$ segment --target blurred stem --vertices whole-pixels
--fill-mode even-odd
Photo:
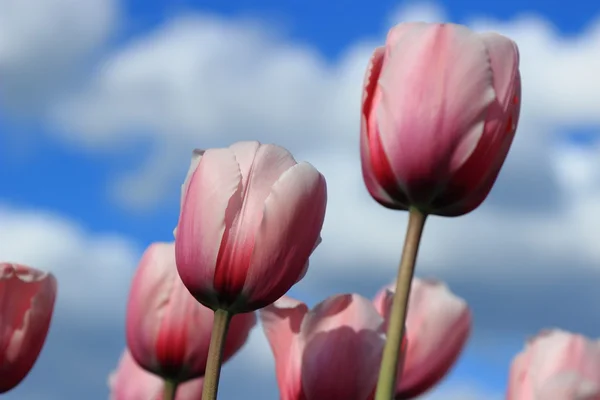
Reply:
[[[232,314],[226,310],[218,309],[215,312],[212,332],[208,355],[207,366],[204,378],[202,400],[217,400],[217,395],[224,345],[228,329]]]
[[[377,387],[375,400],[392,400],[395,396],[398,371],[398,362],[403,338],[408,305],[409,295],[419,247],[427,215],[414,208],[409,209],[409,220],[401,259],[396,282],[396,288],[388,323],[387,338],[384,350]]]
[[[164,385],[163,400],[175,400],[177,388],[178,386],[178,382],[171,380],[165,379],[164,381]]]

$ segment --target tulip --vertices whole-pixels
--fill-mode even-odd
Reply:
[[[407,345],[403,367],[399,370],[396,393],[396,399],[411,399],[429,390],[441,380],[455,363],[464,347],[471,330],[471,314],[467,303],[450,292],[447,286],[437,281],[414,278],[410,294],[406,325],[406,332]],[[389,319],[394,289],[394,285],[383,288],[377,295],[374,301],[375,306],[379,313],[387,320]]]
[[[376,201],[388,208],[406,210],[413,207],[424,213],[445,216],[459,216],[470,212],[482,203],[492,188],[507,155],[516,131],[521,101],[521,86],[518,48],[514,42],[496,33],[476,33],[463,26],[452,24],[402,23],[390,30],[385,46],[375,50],[366,73],[362,103],[361,152],[363,176],[367,189]]]
[[[126,333],[128,346],[134,359],[146,370],[162,377],[178,383],[203,376],[207,365],[208,351],[213,324],[214,312],[198,303],[182,283],[177,273],[173,243],[155,243],[150,246],[143,256],[132,283],[127,309]],[[231,322],[231,327],[225,343],[224,358],[226,360],[236,353],[246,341],[250,331],[256,323],[256,317],[254,313],[235,315]]]
[[[57,291],[57,282],[53,275],[26,266],[9,263],[0,263],[0,316],[0,331],[2,332],[0,344],[0,393],[5,393],[19,384],[27,375],[35,363],[46,339],[52,317]]]
[[[154,374],[148,372],[139,366],[132,357],[129,351],[125,350],[122,355],[116,371],[110,374],[108,382],[110,390],[110,400],[163,400],[164,381]],[[175,400],[199,400],[202,395],[202,386],[203,382],[202,378],[197,378],[182,384],[178,388]]]
[[[600,340],[591,340],[583,336],[559,330],[550,330],[542,332],[527,343],[524,350],[514,358],[510,370],[507,400],[600,400]]]
[[[275,358],[276,373],[281,400],[316,400],[325,399],[368,400],[375,387],[384,341],[383,319],[368,300],[356,294],[335,295],[319,304],[309,312],[307,305],[286,296],[260,311],[260,316],[266,336],[269,342]]]
[[[182,188],[183,198],[180,217],[176,233],[176,255],[178,271],[185,285],[198,301],[214,310],[221,309],[234,313],[253,311],[272,303],[286,293],[305,273],[308,259],[318,242],[325,214],[326,198],[326,185],[324,177],[307,162],[297,163],[288,151],[275,145],[263,145],[257,142],[239,142],[227,148],[196,151],[188,177]]]

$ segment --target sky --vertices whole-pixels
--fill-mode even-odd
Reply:
[[[322,243],[313,256],[307,276],[289,294],[312,305],[337,292],[356,292],[369,297],[394,278],[407,220],[405,213],[383,209],[369,197],[362,182],[358,149],[359,109],[363,75],[373,48],[383,43],[388,28],[403,21],[459,22],[479,31],[493,30],[513,38],[520,47],[524,102],[515,142],[494,189],[482,207],[462,218],[430,218],[426,226],[416,275],[446,280],[453,292],[467,300],[474,314],[474,331],[459,362],[445,381],[424,398],[428,399],[495,400],[503,397],[511,360],[522,348],[525,340],[545,328],[558,327],[594,337],[600,336],[600,291],[596,288],[600,280],[600,169],[600,78],[600,6],[591,1],[571,0],[568,7],[543,0],[488,2],[469,0],[437,2],[278,0],[185,1],[131,0],[0,0],[0,258],[52,271],[59,281],[59,295],[49,336],[38,361],[28,377],[4,398],[24,400],[108,399],[107,380],[124,347],[124,310],[131,278],[142,251],[153,241],[170,241],[178,217],[179,191],[193,148],[223,147],[242,139],[283,144],[300,160],[310,161],[327,177],[329,198]],[[260,328],[256,328],[243,350],[223,368],[220,399],[278,399],[272,356]]]

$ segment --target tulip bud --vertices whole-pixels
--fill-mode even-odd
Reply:
[[[514,42],[496,33],[478,34],[463,26],[451,24],[404,23],[390,29],[385,46],[375,50],[366,74],[362,104],[361,141],[361,156],[364,181],[372,197],[385,207],[404,210],[412,206],[424,213],[445,216],[458,216],[476,209],[488,195],[497,177],[511,145],[518,121],[521,101],[521,86],[518,49]]]
[[[235,313],[252,311],[270,304],[286,293],[304,274],[309,257],[317,244],[325,215],[326,185],[324,177],[308,163],[297,163],[288,151],[275,145],[262,145],[257,142],[240,142],[226,148],[195,152],[188,178],[182,187],[183,197],[181,213],[176,233],[176,254],[178,271],[185,285],[198,301],[215,310],[220,308]]]
[[[2,333],[0,347],[0,393],[5,393],[19,384],[26,376],[35,363],[44,344],[51,322],[57,291],[57,282],[53,275],[22,265],[7,263],[0,263],[0,307],[2,315],[0,322],[0,329]]]
[[[600,340],[591,340],[581,335],[558,330],[542,331],[538,336],[529,341],[522,352],[514,358],[510,370],[507,400],[600,400]]]
[[[266,336],[269,342],[275,358],[276,374],[282,400],[340,399],[349,400],[367,400],[375,389],[382,352],[385,342],[383,327],[383,320],[369,301],[358,295],[348,294],[333,296],[317,305],[313,310],[309,311],[307,305],[286,296],[260,311],[260,316]]]
[[[129,351],[125,350],[122,355],[116,371],[109,376],[110,400],[163,400],[164,382],[160,377],[148,372],[139,366],[132,357]],[[197,378],[184,383],[179,386],[177,390],[175,400],[198,400],[202,398],[203,378]]]
[[[427,391],[437,384],[448,372],[455,363],[463,349],[471,330],[471,314],[467,304],[464,300],[452,294],[446,286],[440,282],[415,278],[412,283],[406,322],[406,335],[407,345],[405,353],[403,366],[399,371],[396,399],[411,399]],[[387,321],[390,313],[395,286],[391,285],[381,290],[374,300],[375,307]]]
[[[182,382],[203,376],[205,372],[213,323],[214,312],[197,302],[182,283],[177,273],[173,243],[155,243],[150,246],[143,256],[132,283],[127,310],[126,333],[128,346],[133,357],[137,363],[148,371],[167,379],[177,382]],[[256,316],[252,313],[235,315],[232,319],[224,350],[224,360],[228,359],[240,349],[247,339],[250,331],[256,323]]]

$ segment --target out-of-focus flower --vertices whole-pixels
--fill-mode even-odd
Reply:
[[[364,181],[371,195],[385,207],[404,210],[414,206],[424,213],[451,216],[463,215],[478,207],[487,196],[497,177],[511,145],[516,129],[521,105],[521,85],[518,50],[514,41],[495,33],[476,33],[463,26],[452,24],[402,23],[390,30],[385,46],[375,50],[366,74],[362,106],[361,139],[361,153]]]
[[[196,301],[183,284],[177,273],[173,243],[155,243],[148,248],[141,260],[132,283],[127,310],[126,332],[128,346],[132,355],[139,365],[161,377],[181,382],[203,376],[205,372],[214,316],[214,312]],[[225,345],[224,360],[228,359],[241,348],[248,338],[249,333],[256,323],[256,315],[252,313],[236,315],[232,318]]]
[[[407,347],[405,352],[403,367],[399,369],[398,385],[395,399],[409,399],[414,398],[430,389],[444,377],[455,363],[462,351],[471,331],[471,312],[465,301],[451,293],[447,286],[437,281],[414,278],[412,284],[409,300],[409,304],[406,322],[406,333]],[[377,295],[374,301],[375,307],[387,321],[391,308],[395,287],[391,285],[382,289]]]
[[[510,370],[507,400],[600,400],[600,340],[591,340],[583,336],[559,330],[549,330],[542,332],[527,343],[524,350],[514,358]]]
[[[176,254],[178,270],[182,280],[191,293],[203,304],[214,309],[222,308],[234,313],[252,311],[272,303],[286,293],[305,273],[309,256],[318,243],[326,208],[326,183],[324,177],[308,163],[297,163],[288,151],[275,145],[262,145],[257,142],[238,142],[229,147],[195,152],[190,171],[182,189],[183,195],[182,208],[176,234]]]
[[[335,295],[322,302],[310,311],[305,304],[288,297],[284,297],[260,311],[263,328],[275,357],[276,372],[281,400],[307,400],[328,399],[365,400],[369,398],[375,387],[384,344],[383,318],[379,315],[370,301],[357,294]]]
[[[117,370],[110,374],[108,382],[110,390],[110,400],[163,400],[164,381],[159,377],[145,370],[138,365],[132,357],[129,351],[125,350],[122,355],[118,365]],[[202,396],[203,382],[203,378],[197,378],[184,383],[179,386],[177,390],[175,400],[200,400]]]
[[[35,363],[44,344],[52,318],[57,291],[57,282],[53,275],[26,266],[9,263],[0,263],[0,329],[1,333],[0,338],[0,393],[7,392],[16,386],[23,380]]]

